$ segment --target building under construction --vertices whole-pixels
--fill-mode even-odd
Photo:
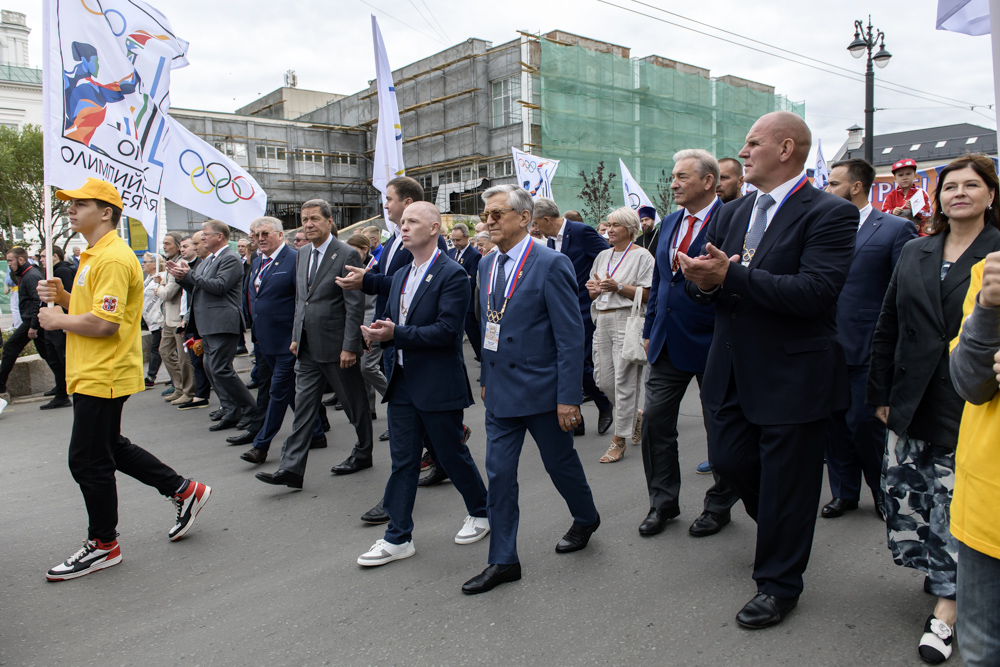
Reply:
[[[782,109],[804,115],[804,103],[792,103],[769,86],[733,76],[712,78],[706,69],[656,55],[633,60],[629,48],[557,31],[541,35],[524,33],[500,46],[474,38],[392,72],[404,137],[404,160],[408,174],[422,183],[427,197],[444,213],[474,215],[483,209],[478,195],[489,185],[515,182],[511,147],[561,162],[553,184],[553,195],[563,209],[580,208],[581,171],[591,173],[602,160],[609,171],[617,171],[617,158],[623,159],[637,181],[649,192],[672,167],[671,155],[682,148],[704,148],[719,156],[736,156],[752,123],[764,113]],[[378,107],[375,81],[367,89],[346,97],[285,86],[233,114],[172,110],[183,124],[248,168],[269,194],[269,212],[294,227],[298,206],[308,198],[323,197],[333,204],[341,227],[379,214],[378,195],[370,185]],[[176,228],[199,219],[198,215],[168,206],[169,227]],[[623,201],[619,178],[611,190],[615,203]]]

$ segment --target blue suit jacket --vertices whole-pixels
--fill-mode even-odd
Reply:
[[[481,256],[478,250],[470,245],[466,250],[460,262],[456,257],[458,253],[456,249],[452,248],[448,250],[448,256],[460,264],[466,271],[469,277],[470,284],[474,288],[470,290],[470,298],[467,312],[471,313],[474,312],[476,303],[476,295],[471,293],[475,291],[474,289],[475,281]]]
[[[748,267],[730,262],[722,287],[705,296],[691,281],[686,284],[689,295],[703,303],[716,302],[715,329],[701,389],[702,403],[709,412],[721,408],[733,377],[743,411],[750,422],[759,425],[799,424],[822,420],[849,405],[846,361],[836,330],[836,304],[851,264],[857,231],[858,209],[848,201],[806,185],[788,197],[769,224]],[[728,256],[741,255],[756,197],[751,194],[721,207],[705,238]]]
[[[286,246],[282,247],[261,278],[260,290],[254,290],[254,284],[263,262],[263,257],[255,258],[248,276],[247,295],[253,315],[252,326],[256,340],[266,354],[273,355],[288,353],[291,341],[295,310],[296,266],[298,252]]]
[[[874,208],[857,233],[853,261],[837,305],[837,327],[845,352],[847,364],[859,366],[870,364],[872,339],[890,280],[904,244],[918,236],[913,222],[882,212]]]
[[[555,411],[558,404],[579,405],[582,393],[584,338],[583,323],[574,297],[577,287],[572,264],[568,258],[536,241],[525,261],[520,279],[511,297],[500,325],[499,347],[495,352],[482,347],[481,385],[486,388],[485,407],[498,418],[518,417]],[[487,288],[496,254],[488,256],[479,266],[481,321],[485,339],[487,317]]]
[[[401,267],[409,265],[413,261],[412,253],[400,244],[390,264],[379,260],[376,266],[377,270],[363,275],[362,289],[364,293],[377,295],[374,319],[383,319],[393,276]],[[395,237],[391,236],[382,245],[381,257],[386,259]],[[439,234],[438,239],[438,247],[443,252],[447,251],[447,245]]]
[[[642,338],[650,340],[648,356],[650,363],[655,363],[661,352],[665,350],[672,364],[680,370],[700,374],[704,371],[714,331],[715,311],[714,304],[699,303],[691,299],[686,292],[684,276],[681,269],[673,273],[669,254],[676,231],[688,211],[683,209],[668,216],[661,221],[660,233],[665,241],[658,244],[653,277]],[[708,231],[722,205],[721,200],[717,200],[711,211],[707,222],[692,241],[688,251],[694,255],[699,254],[704,246]]]
[[[608,249],[608,242],[593,228],[588,225],[567,219],[560,252],[571,260],[575,274],[576,288],[580,310],[584,317],[589,320],[592,301],[585,283],[589,280],[594,261],[601,252]],[[551,240],[554,248],[554,239]]]
[[[393,277],[388,304],[388,315],[395,324],[393,341],[397,351],[402,351],[407,387],[414,404],[421,411],[446,411],[463,409],[473,404],[473,398],[466,371],[462,347],[466,308],[470,293],[468,277],[462,267],[442,253],[428,269],[410,304],[405,324],[401,324],[400,303],[403,284],[409,273],[409,269],[398,271]],[[383,402],[391,402],[393,374],[397,361],[395,354],[390,354],[386,361],[388,388]]]

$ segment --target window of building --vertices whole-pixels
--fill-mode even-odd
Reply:
[[[919,150],[919,149],[921,146],[922,145],[918,143],[916,144],[911,145],[910,150],[910,151],[914,151]]]
[[[296,173],[303,175],[325,175],[322,151],[314,149],[298,149],[295,154],[296,164]]]
[[[286,158],[286,152],[285,148],[281,147],[262,145],[256,145],[256,169],[262,170],[286,173],[288,169]]]
[[[973,144],[977,142],[978,137],[971,137],[966,140],[966,145]]]
[[[342,165],[352,165],[356,166],[358,163],[358,158],[357,154],[344,152],[333,152],[330,158],[331,163]]]
[[[426,175],[424,176],[420,176],[416,179],[424,190],[425,194],[429,192],[433,186],[433,179],[432,175]]]
[[[891,147],[886,147],[882,152],[883,156],[884,155],[891,153],[893,149],[893,147],[889,146]]]
[[[514,164],[512,159],[496,163],[494,167],[495,177],[500,178],[515,175]]]
[[[497,128],[521,122],[521,105],[517,102],[521,95],[520,75],[509,78],[492,82],[493,120],[493,127]]]
[[[488,164],[480,164],[478,167],[478,178],[488,178]]]
[[[463,167],[461,171],[461,180],[464,182],[472,179],[472,167]]]
[[[443,185],[451,183],[456,183],[461,182],[461,171],[458,169],[439,173],[438,178],[439,185]]]
[[[945,146],[947,142],[947,140],[941,140],[943,141],[939,141],[935,144],[935,148],[941,148]]]
[[[241,166],[246,167],[249,165],[247,144],[230,141],[221,141],[214,144],[215,148]]]

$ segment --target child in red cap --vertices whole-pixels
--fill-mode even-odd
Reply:
[[[906,158],[898,161],[891,167],[896,187],[886,198],[882,205],[881,211],[912,220],[917,227],[920,236],[926,236],[924,225],[930,221],[931,217],[930,199],[927,192],[915,184],[917,163],[912,159]]]

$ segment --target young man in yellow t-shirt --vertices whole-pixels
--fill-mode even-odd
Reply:
[[[71,202],[68,211],[71,227],[88,241],[88,247],[82,254],[72,294],[65,291],[59,279],[40,281],[37,291],[42,302],[53,302],[67,309],[42,308],[38,316],[41,327],[47,330],[63,329],[66,333],[66,376],[68,392],[73,395],[74,421],[69,449],[69,467],[83,494],[89,517],[88,537],[82,549],[47,572],[47,579],[54,582],[76,578],[118,564],[122,559],[116,531],[118,519],[115,471],[120,471],[154,488],[175,502],[177,522],[167,535],[173,541],[180,539],[191,527],[196,517],[211,495],[211,487],[182,477],[155,457],[121,435],[121,413],[128,396],[144,390],[140,321],[143,298],[143,283],[140,266],[131,248],[115,233],[124,205],[115,187],[106,181],[90,178],[79,190],[55,192],[57,198]]]

